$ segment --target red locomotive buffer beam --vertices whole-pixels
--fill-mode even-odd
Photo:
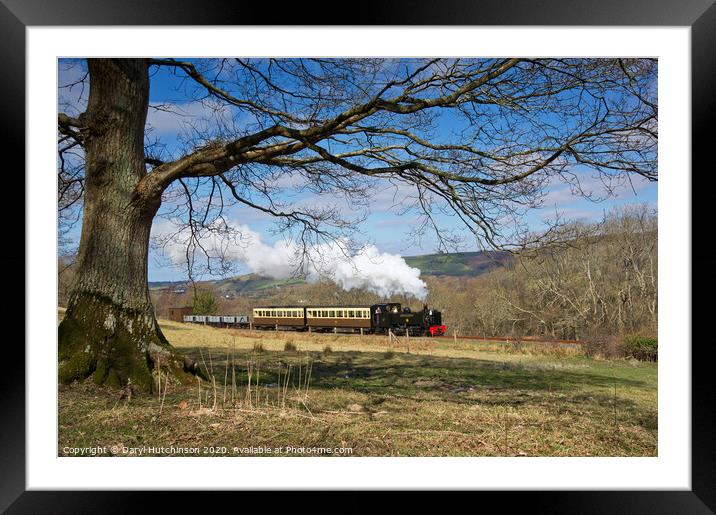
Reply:
[[[429,332],[431,336],[441,336],[445,334],[446,330],[446,326],[444,325],[441,325],[437,326],[430,326],[429,328]]]

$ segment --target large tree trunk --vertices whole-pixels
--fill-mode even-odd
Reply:
[[[188,367],[174,352],[157,324],[149,295],[147,280],[148,248],[151,225],[161,201],[161,192],[139,192],[137,185],[146,172],[144,160],[144,129],[148,105],[149,83],[146,59],[89,59],[90,92],[87,110],[83,116],[86,160],[83,221],[77,266],[65,316],[59,328],[59,380],[65,383],[92,376],[96,383],[123,387],[130,383],[146,391],[153,390],[152,371],[157,365],[171,369],[175,376],[185,380]]]

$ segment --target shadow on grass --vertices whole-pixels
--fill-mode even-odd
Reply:
[[[312,361],[311,387],[320,389],[343,388],[361,392],[411,395],[421,392],[439,392],[458,393],[463,391],[484,390],[546,391],[575,393],[584,387],[613,388],[616,383],[618,389],[646,387],[646,382],[600,373],[590,368],[573,370],[565,369],[535,369],[517,363],[468,358],[457,358],[398,353],[389,356],[382,352],[342,352],[334,351],[329,354],[318,352],[296,352],[264,351],[257,354],[245,349],[235,351],[235,371],[238,382],[245,382],[247,378],[247,360],[260,361],[262,385],[278,382],[279,361],[285,378],[287,364],[291,364],[295,375],[300,360],[304,368],[308,358]],[[214,352],[209,360],[207,348],[191,347],[182,350],[201,362],[202,351],[207,364],[211,361],[216,380],[223,380],[227,363],[226,349],[222,354]]]

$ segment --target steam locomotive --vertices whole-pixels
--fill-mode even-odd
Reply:
[[[390,331],[395,335],[428,336],[439,336],[445,334],[446,328],[442,323],[441,312],[424,305],[421,311],[413,311],[408,307],[401,307],[401,303],[382,303],[369,305],[297,306],[293,305],[277,306],[261,306],[253,308],[251,324],[247,316],[204,316],[190,315],[184,316],[184,322],[199,323],[229,327],[247,327],[251,325],[258,329],[289,329],[322,332],[330,331],[376,333],[386,334]]]

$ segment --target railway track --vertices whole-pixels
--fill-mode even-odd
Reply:
[[[515,342],[515,338],[503,337],[491,337],[471,335],[443,335],[439,336],[415,336],[415,338],[427,338],[445,340],[467,340],[479,342],[495,342],[506,343]],[[551,339],[527,336],[521,338],[521,342],[526,343],[569,345],[580,345],[583,343],[579,340]],[[340,333],[314,331],[313,334],[340,334],[346,336],[362,336],[356,333],[338,332]],[[266,332],[276,331],[273,329],[252,329],[241,327],[235,327],[231,328],[249,331]],[[363,337],[386,337],[386,334],[371,334],[365,333]],[[280,329],[279,332],[290,332],[292,330]],[[395,335],[403,339],[404,335]]]
[[[501,342],[509,343],[515,341],[515,338],[499,337],[467,336],[457,336],[444,335],[435,337],[433,338],[448,339],[457,339],[478,341]],[[576,340],[546,339],[532,337],[524,337],[520,340],[524,343],[539,343],[550,344],[573,345],[581,345],[582,341]]]

